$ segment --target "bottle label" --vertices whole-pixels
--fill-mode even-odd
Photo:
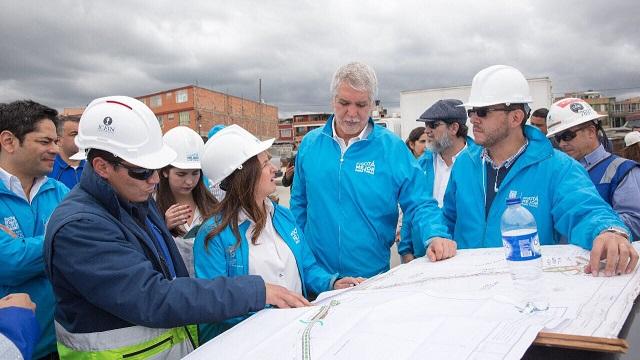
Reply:
[[[537,232],[530,232],[526,234],[518,235],[503,234],[502,238],[506,256],[506,259],[510,261],[525,261],[535,259],[541,257],[541,248]]]

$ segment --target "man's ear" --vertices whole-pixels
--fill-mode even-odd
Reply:
[[[0,132],[0,145],[1,151],[5,151],[9,153],[13,153],[14,152],[16,147],[19,146],[19,142],[17,138],[14,134],[7,130],[3,130],[5,131]]]
[[[456,121],[455,121],[450,124],[449,129],[451,130],[450,133],[454,136],[457,134],[460,127],[460,124]]]
[[[520,109],[517,109],[512,111],[509,113],[511,126],[515,128],[517,127],[521,127],[523,122],[524,120],[525,122],[525,115],[524,111]]]
[[[112,167],[108,162],[103,159],[99,157],[95,157],[92,162],[92,166],[94,170],[100,177],[104,178],[108,178],[111,173]]]

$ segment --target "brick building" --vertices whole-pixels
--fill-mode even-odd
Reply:
[[[222,124],[226,125],[237,124],[241,126],[262,139],[278,137],[278,107],[230,95],[193,85],[181,87],[136,97],[141,101],[145,103],[156,115],[164,133],[174,127],[181,125],[188,126],[203,136],[207,135],[209,129],[216,124]]]
[[[328,113],[313,113],[311,114],[307,114],[297,115],[293,116],[292,126],[293,134],[293,140],[296,146],[299,145],[303,137],[310,131],[314,129],[325,125],[325,124],[328,119],[332,114]]]

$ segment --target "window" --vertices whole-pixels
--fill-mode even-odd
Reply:
[[[290,138],[292,135],[292,130],[290,129],[281,129],[280,132],[280,137],[283,138]]]
[[[161,128],[163,128],[163,119],[162,115],[157,115],[157,119]]]
[[[184,111],[179,113],[179,125],[189,126],[190,124],[190,115],[188,111]]]
[[[174,113],[169,113],[168,115],[168,119],[170,120],[174,119]]]
[[[160,95],[156,95],[152,97],[151,98],[150,103],[150,107],[157,107],[162,106],[162,98]]]
[[[188,101],[188,94],[186,89],[175,92],[177,93],[176,94],[176,103],[183,103]]]
[[[297,127],[296,126],[295,131],[296,136],[301,136],[306,134],[307,132],[307,131],[306,127]]]

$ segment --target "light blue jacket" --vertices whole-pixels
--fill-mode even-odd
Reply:
[[[0,231],[0,298],[12,293],[28,293],[33,302],[37,304],[36,317],[41,328],[42,334],[34,352],[34,358],[38,358],[56,350],[56,343],[53,323],[55,299],[51,285],[44,272],[43,249],[45,227],[53,211],[69,191],[67,187],[60,182],[49,178],[40,188],[32,200],[31,204],[6,188],[4,183],[0,182],[0,222],[14,232],[19,237],[13,238],[4,231]]]
[[[522,205],[532,213],[536,221],[541,244],[556,244],[559,240],[559,235],[566,237],[568,242],[590,250],[594,238],[601,232],[611,226],[626,228],[624,224],[612,209],[599,195],[584,169],[579,163],[558,150],[553,149],[551,144],[540,131],[527,125],[524,132],[530,143],[525,151],[514,164],[501,184],[489,211],[488,217],[485,219],[485,189],[486,173],[481,154],[482,148],[478,147],[463,154],[456,160],[445,195],[443,211],[450,230],[453,234],[459,248],[502,247],[500,225],[501,217],[506,207],[506,200],[512,192],[522,199]]]
[[[411,253],[416,257],[420,257],[426,255],[426,250],[421,239],[412,236],[410,224],[409,225],[403,216],[403,222],[401,230],[401,239],[398,245],[398,251],[400,255],[403,255]],[[426,149],[424,153],[418,160],[418,163],[425,172],[426,178],[426,184],[429,192],[429,196],[433,196],[433,190],[435,179],[435,169],[433,163],[434,153]],[[479,146],[473,141],[473,139],[467,136],[466,141],[467,146],[463,151],[475,148]]]
[[[371,277],[389,269],[390,248],[394,242],[398,216],[398,203],[417,237],[428,243],[432,237],[450,238],[436,201],[429,195],[423,171],[402,140],[388,130],[369,121],[374,127],[368,138],[355,142],[342,155],[339,144],[333,137],[333,115],[324,127],[313,130],[304,137],[297,155],[296,171],[291,196],[291,209],[319,263],[332,272],[337,272],[342,276],[354,276]]]
[[[246,234],[251,222],[246,220],[238,225],[241,238],[239,246],[230,226],[214,237],[205,249],[205,237],[215,227],[216,221],[213,217],[204,222],[197,234],[194,245],[194,254],[195,274],[197,278],[213,279],[222,276],[234,277],[249,274],[248,240]],[[337,274],[330,274],[318,264],[301,231],[297,226],[291,212],[287,209],[274,203],[273,225],[276,231],[291,250],[296,261],[304,295],[306,296],[310,292],[317,294],[330,290],[337,277]],[[200,338],[202,342],[207,341],[230,328],[247,317],[248,315],[230,319],[221,323],[201,324],[200,329]]]

